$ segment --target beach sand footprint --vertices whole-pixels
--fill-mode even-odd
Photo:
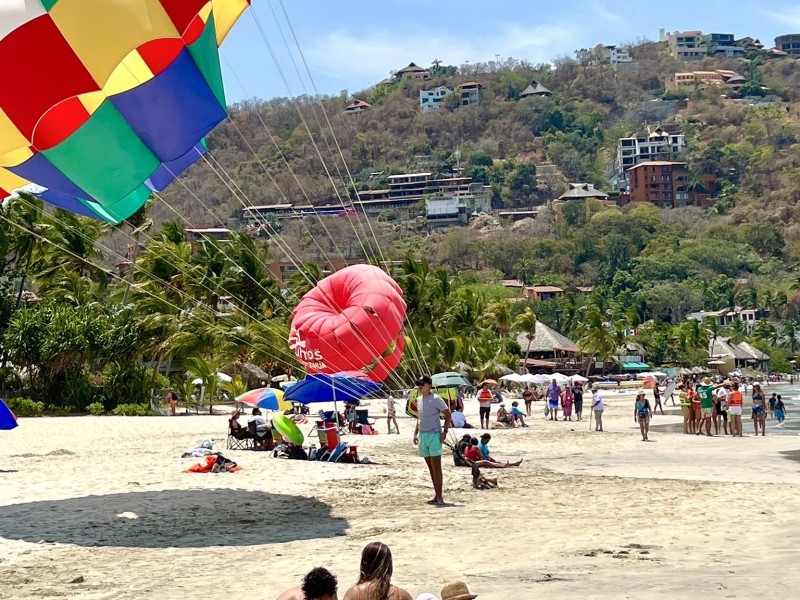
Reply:
[[[60,543],[91,547],[184,548],[203,548],[211,546],[240,546],[275,544],[293,541],[343,536],[348,526],[347,520],[332,515],[330,506],[314,498],[230,489],[200,489],[131,492],[0,506],[0,537],[34,543]]]

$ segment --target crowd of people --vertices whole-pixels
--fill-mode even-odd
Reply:
[[[392,584],[393,568],[393,560],[390,548],[382,542],[371,542],[362,551],[358,580],[344,593],[343,600],[415,600],[407,590]],[[325,567],[317,567],[307,573],[300,584],[282,593],[276,600],[338,600],[338,578]],[[416,600],[473,600],[479,597],[475,594],[470,593],[468,585],[461,581],[454,581],[444,585],[439,596],[428,592],[419,595]]]
[[[744,390],[746,386],[737,379],[723,381],[715,384],[708,376],[698,382],[684,380],[677,384],[683,418],[683,426],[684,434],[701,435],[704,431],[707,436],[719,435],[721,431],[726,435],[737,437],[743,437]],[[771,418],[780,423],[784,422],[787,412],[786,406],[780,394],[774,393],[768,400],[760,384],[754,383],[750,391],[751,403],[750,415],[756,435],[766,436],[766,419]]]

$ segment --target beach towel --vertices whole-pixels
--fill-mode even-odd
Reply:
[[[183,472],[190,473],[206,473],[229,472],[235,472],[243,469],[234,462],[226,458],[220,454],[206,457],[205,463],[198,463],[188,468]]]

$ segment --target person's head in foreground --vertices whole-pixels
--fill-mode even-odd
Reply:
[[[555,386],[557,385],[557,381],[554,377],[552,380],[552,385]]]
[[[470,445],[473,446],[477,446],[479,442],[478,438],[474,437],[473,436],[470,440]]]
[[[432,380],[430,376],[426,375],[422,375],[415,382],[418,389],[421,394],[426,395],[430,393],[432,385]]]
[[[322,567],[318,567],[313,569],[304,577],[301,589],[304,595],[305,600],[337,600],[337,594],[338,582],[336,576],[326,569]]]
[[[708,386],[712,385],[712,382],[710,378],[706,376],[706,377],[703,378],[702,383],[703,386]]]
[[[369,583],[370,598],[388,598],[391,586],[391,579],[393,572],[392,554],[388,546],[380,542],[372,542],[363,548],[360,567],[360,574],[357,585]]]
[[[489,442],[491,439],[491,435],[488,433],[484,433],[481,437],[481,441],[484,445],[489,443]]]
[[[260,408],[256,407],[252,409],[252,415],[260,415],[262,414]]]
[[[473,600],[479,597],[475,594],[471,594],[466,584],[461,581],[455,581],[445,585],[442,589],[441,594],[441,600]]]
[[[518,401],[512,401],[512,407],[518,407]]]

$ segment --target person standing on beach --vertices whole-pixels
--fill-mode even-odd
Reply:
[[[759,384],[754,384],[752,390],[752,418],[754,425],[755,434],[757,437],[760,424],[763,437],[765,434],[766,406],[766,400]]]
[[[565,421],[572,421],[572,412],[574,401],[574,395],[571,386],[567,384],[562,395],[563,419]]]
[[[443,505],[443,478],[441,462],[442,444],[446,439],[450,424],[450,411],[446,402],[439,396],[432,392],[432,380],[430,376],[422,375],[416,382],[418,394],[417,398],[418,410],[418,417],[413,439],[413,443],[419,446],[419,454],[425,461],[430,474],[435,494],[433,499],[428,501],[428,504]],[[444,421],[443,428],[440,416]]]
[[[530,417],[532,413],[531,408],[532,403],[533,399],[533,393],[527,384],[522,393],[522,397],[525,403],[527,414]]]
[[[394,397],[390,394],[387,399],[387,433],[390,434],[392,433],[392,424],[394,424],[394,429],[397,434],[400,434],[396,416],[396,401]]]
[[[557,383],[556,379],[552,379],[551,383],[547,389],[548,404],[549,410],[549,416],[550,420],[557,420],[560,396],[561,394],[561,389]]]
[[[692,407],[690,399],[689,390],[690,385],[688,386],[682,382],[678,382],[677,387],[679,390],[679,397],[683,419],[684,434],[690,434],[694,432],[694,420]]]
[[[492,399],[493,399],[492,393],[489,387],[488,383],[483,383],[479,392],[478,393],[479,409],[480,427],[488,429],[489,427],[489,423]]]
[[[775,406],[775,417],[779,425],[784,422],[786,413],[785,405],[782,399],[782,395],[777,395]]]
[[[714,424],[715,434],[719,435],[720,429],[720,420],[722,420],[725,435],[728,435],[728,397],[731,393],[730,386],[730,381],[725,380],[722,387],[718,388],[715,395],[714,416]]]
[[[657,381],[654,381],[653,388],[654,402],[653,409],[653,413],[657,409],[661,409],[661,414],[664,415],[663,406],[662,406],[660,389]]]
[[[593,386],[592,391],[592,404],[591,408],[594,414],[596,423],[595,426],[595,431],[603,432],[602,416],[604,411],[604,403],[597,386]]]
[[[728,402],[731,419],[731,435],[735,437],[742,437],[742,418],[743,396],[739,388],[739,383],[735,381],[732,385],[732,391],[728,398]]]
[[[777,398],[777,394],[775,393],[774,392],[769,400],[769,418],[773,419],[774,421],[775,417],[775,409]]]
[[[714,402],[714,393],[716,388],[709,377],[705,377],[697,388],[697,393],[700,399],[701,414],[696,433],[699,436],[702,432],[703,425],[705,423],[706,435],[712,438],[711,429],[711,422],[713,418]]]
[[[583,394],[583,389],[582,385],[578,383],[573,387],[574,403],[574,407],[576,416],[578,421],[582,421]]]
[[[639,424],[642,437],[642,441],[648,441],[649,423],[651,418],[652,412],[649,402],[646,398],[644,390],[639,390],[636,397],[634,411],[634,420]]]

